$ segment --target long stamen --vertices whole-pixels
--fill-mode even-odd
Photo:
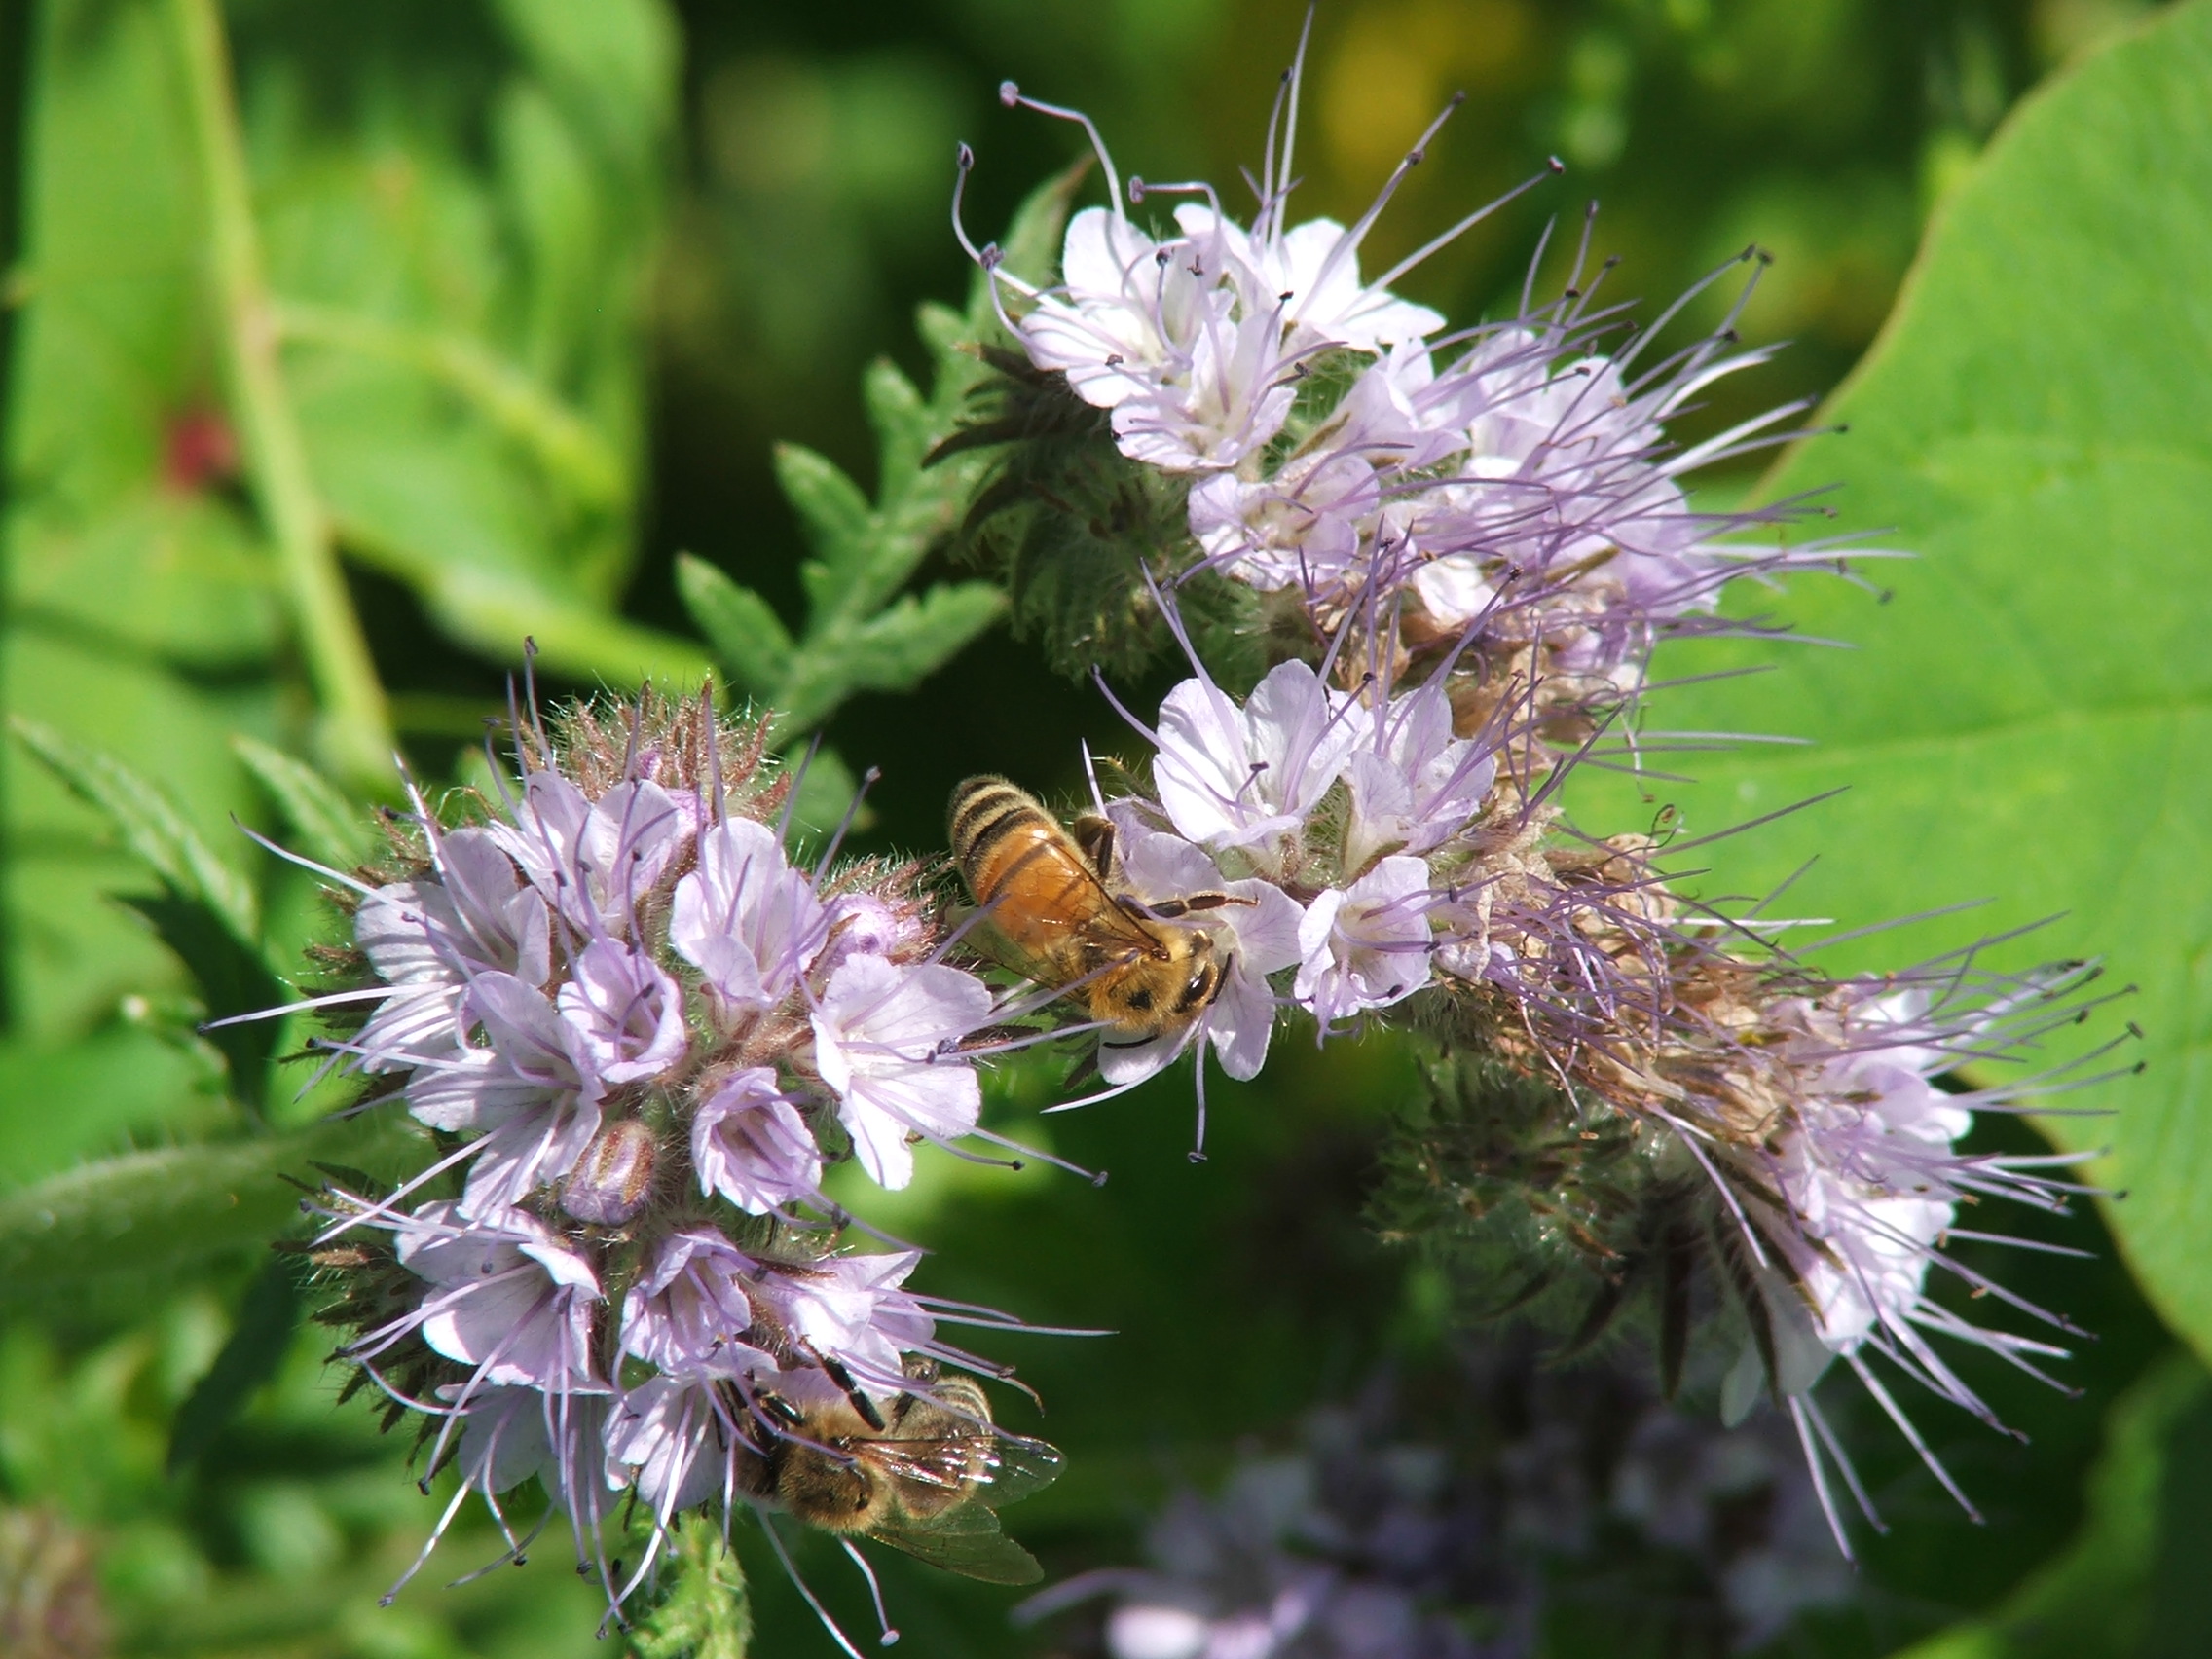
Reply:
[[[1014,81],[1002,82],[999,92],[1000,101],[1007,107],[1021,107],[1081,126],[1089,139],[1093,151],[1106,177],[1109,203],[1115,218],[1125,225],[1126,217],[1122,202],[1122,185],[1120,177],[1096,126],[1087,114],[1075,109],[1046,102],[1022,94]]]

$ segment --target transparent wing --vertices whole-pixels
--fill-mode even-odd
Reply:
[[[977,1497],[981,1504],[995,1508],[1023,1498],[1052,1483],[1062,1470],[1063,1458],[1058,1449],[1044,1441],[1001,1432],[995,1434],[988,1452],[988,1464]]]
[[[1039,1582],[1043,1573],[1035,1558],[1002,1531],[997,1516],[980,1502],[964,1502],[923,1522],[901,1517],[888,1518],[866,1535],[941,1569],[994,1584],[1024,1585]]]
[[[1056,1479],[1064,1461],[1058,1450],[1044,1441],[998,1432],[977,1433],[941,1437],[871,1440],[866,1455],[869,1461],[889,1476],[936,1491],[974,1490],[974,1506],[996,1508],[1035,1493]]]

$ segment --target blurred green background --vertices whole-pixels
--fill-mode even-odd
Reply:
[[[2,6],[21,226],[7,279],[7,558],[0,703],[153,782],[239,885],[237,913],[281,962],[325,923],[307,881],[246,852],[230,820],[300,836],[272,750],[314,759],[368,795],[387,732],[430,783],[460,778],[531,633],[548,694],[695,676],[713,660],[678,597],[677,554],[704,557],[798,620],[803,535],[771,467],[775,442],[801,442],[873,486],[862,371],[884,354],[928,386],[914,306],[969,292],[946,218],[956,139],[977,146],[969,222],[984,237],[1077,148],[1073,129],[999,106],[1001,79],[1096,115],[1125,174],[1230,181],[1251,164],[1304,9],[1278,0],[855,0],[836,7],[612,1],[51,0]],[[261,1267],[300,1131],[325,1104],[263,1050],[194,1038],[207,1002],[126,894],[150,886],[136,844],[15,743],[0,761],[0,1626],[11,1653],[430,1656],[594,1653],[595,1610],[556,1542],[527,1568],[446,1593],[434,1568],[390,1610],[374,1605],[432,1519],[361,1405],[334,1412],[323,1347]],[[1376,270],[1557,154],[1568,170],[1419,269],[1402,287],[1463,322],[1508,309],[1542,223],[1600,200],[1596,251],[1622,256],[1618,292],[1664,300],[1752,240],[1775,254],[1743,331],[1791,348],[1698,420],[1833,388],[1876,336],[1926,224],[2015,99],[2149,11],[2124,0],[1331,0],[1316,15],[1300,156],[1303,212],[1350,219],[1452,91],[1470,97],[1367,245]],[[931,1288],[1118,1337],[1005,1345],[1046,1400],[1071,1474],[1009,1519],[1056,1574],[1129,1559],[1150,1507],[1392,1363],[1415,1374],[1447,1362],[1451,1298],[1360,1224],[1379,1136],[1414,1086],[1408,1055],[1378,1042],[1282,1053],[1258,1084],[1219,1091],[1211,1163],[1186,1164],[1187,1084],[1038,1126],[1043,1083],[1016,1069],[992,1086],[999,1121],[1115,1176],[1103,1193],[1036,1168],[1014,1177],[944,1162],[873,1217],[935,1247]],[[2172,1347],[2090,1217],[2038,1225],[2097,1260],[2008,1259],[2009,1280],[2096,1326],[2074,1401],[1971,1370],[2032,1446],[1943,1420],[1930,1430],[1990,1517],[1973,1530],[1869,1413],[1844,1406],[1845,1430],[1897,1529],[1870,1548],[1857,1597],[1778,1638],[1776,1652],[1876,1656],[1982,1614],[1944,1653],[2189,1653],[2211,1522],[2185,1502],[2212,1470],[2212,1420],[2192,1383],[2109,1411]],[[934,851],[952,781],[988,768],[1051,793],[1076,785],[1079,745],[1127,747],[1105,702],[993,630],[911,693],[855,695],[826,728],[836,755],[885,769],[860,846]],[[1006,1595],[894,1564],[886,1578],[914,1651],[1035,1652],[1078,1637],[1010,1630]],[[1554,1652],[1706,1653],[1660,1600],[1600,1590],[1578,1624],[1569,1572]],[[770,1568],[753,1560],[764,1654],[830,1651]],[[173,1230],[81,1173],[126,1151],[140,1192],[179,1194]],[[2081,1628],[2035,1612],[2046,1602],[2135,1610]],[[440,1559],[457,1571],[495,1552],[478,1527]],[[851,1586],[819,1550],[810,1565],[848,1612]]]

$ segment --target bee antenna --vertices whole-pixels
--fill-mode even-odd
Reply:
[[[900,1639],[900,1632],[890,1624],[878,1580],[870,1565],[849,1538],[840,1537],[839,1541],[845,1552],[858,1567],[867,1586],[880,1630],[879,1644],[885,1646],[895,1645]]]

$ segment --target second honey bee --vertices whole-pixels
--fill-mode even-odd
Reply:
[[[1209,927],[1187,919],[1239,901],[1221,893],[1201,893],[1147,903],[1126,891],[1114,870],[1112,824],[1100,817],[1080,818],[1070,831],[1028,793],[1002,778],[979,775],[957,786],[950,800],[950,847],[973,896],[985,912],[986,946],[1007,965],[1046,987],[1061,987],[1105,1028],[1109,1045],[1134,1045],[1188,1032],[1219,996],[1233,962]]]
[[[838,1535],[870,1537],[946,1570],[994,1583],[1027,1584],[1042,1577],[1036,1560],[1001,1530],[994,1509],[1037,1490],[1057,1477],[1061,1456],[1051,1445],[995,1429],[982,1390],[965,1378],[941,1378],[928,1362],[908,1362],[912,1388],[866,1418],[849,1400],[800,1408],[773,1395],[762,1395],[761,1406],[778,1423],[771,1431],[755,1424],[750,1475],[756,1496],[772,1500],[800,1522]]]

